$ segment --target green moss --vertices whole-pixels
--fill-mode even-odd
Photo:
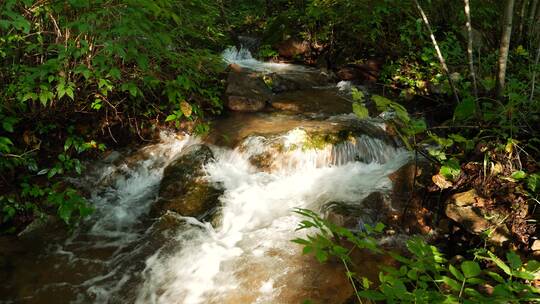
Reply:
[[[354,139],[354,136],[351,131],[346,130],[342,130],[336,133],[319,133],[309,134],[307,138],[302,147],[302,150],[321,150],[330,145],[336,145]]]

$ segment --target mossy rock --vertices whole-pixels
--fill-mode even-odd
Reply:
[[[218,198],[223,192],[205,178],[204,165],[213,159],[213,153],[206,145],[195,145],[185,149],[179,157],[168,166],[165,169],[159,192],[159,199],[152,209],[154,214],[162,214],[168,211],[173,211],[185,216],[190,216],[199,218],[203,217],[219,204]]]

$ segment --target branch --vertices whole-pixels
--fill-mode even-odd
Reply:
[[[428,19],[424,11],[417,0],[414,0],[415,3],[429,32],[430,36],[440,62],[443,70],[447,77],[455,98],[457,104],[460,102],[459,96],[456,88],[450,75],[450,73],[438,44],[431,27]]]

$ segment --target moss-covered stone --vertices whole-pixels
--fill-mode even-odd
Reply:
[[[201,218],[211,211],[218,203],[218,198],[223,192],[206,180],[203,165],[209,162],[213,157],[212,151],[205,145],[194,145],[183,151],[182,155],[165,169],[163,179],[160,186],[158,202],[154,205],[153,214],[162,214],[169,210],[173,211],[185,216],[191,216]]]
[[[336,145],[342,143],[346,141],[352,141],[356,139],[352,131],[344,130],[339,130],[341,131],[330,133],[308,133],[306,140],[303,144],[302,149],[304,150],[308,150],[312,149],[316,150],[320,150],[330,145]]]

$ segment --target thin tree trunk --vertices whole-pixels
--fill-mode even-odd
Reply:
[[[527,0],[522,0],[521,7],[519,14],[519,18],[518,35],[517,39],[518,43],[522,43],[523,36],[524,30],[525,22],[527,18],[526,16],[526,12],[525,12],[528,5],[527,5],[529,1]]]
[[[533,69],[532,79],[531,92],[530,96],[529,101],[532,101],[534,97],[535,91],[535,86],[536,74],[540,60],[540,38],[538,47],[534,64]]]
[[[472,30],[470,10],[469,0],[464,0],[464,7],[466,19],[466,24],[468,36],[467,50],[471,80],[473,85],[473,92],[476,99],[478,98],[478,93],[476,77],[474,62],[473,45],[473,41]]]
[[[515,0],[507,0],[506,3],[504,14],[503,26],[500,45],[499,52],[498,66],[497,85],[497,95],[499,98],[503,95],[505,87],[505,80],[507,65],[508,56],[511,38],[513,22],[513,16]]]
[[[532,1],[529,12],[528,23],[528,29],[529,31],[533,31],[535,21],[536,13],[538,5],[539,0],[532,0]],[[529,34],[531,34],[530,32]]]
[[[454,84],[444,58],[441,52],[436,39],[432,30],[428,19],[424,11],[418,1],[419,0],[414,0],[415,3],[429,32],[431,39],[437,54],[439,60],[443,70],[447,77],[455,98],[457,104],[460,102],[458,93],[456,88]]]

